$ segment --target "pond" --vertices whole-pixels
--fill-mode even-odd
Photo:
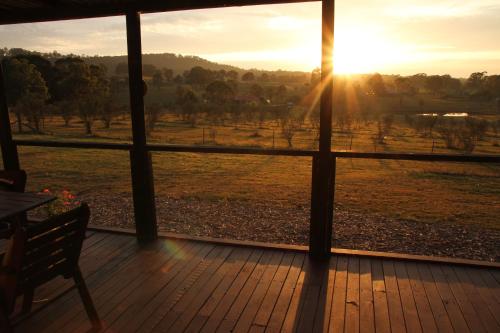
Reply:
[[[467,117],[470,115],[467,113],[463,112],[461,113],[446,113],[442,115],[445,117]],[[420,113],[422,114],[417,114],[418,116],[431,117],[436,117],[440,115],[437,113]]]

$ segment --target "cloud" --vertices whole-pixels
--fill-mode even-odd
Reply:
[[[384,8],[384,13],[389,16],[404,18],[418,18],[422,19],[445,18],[461,17],[486,14],[493,9],[500,8],[500,4],[498,0],[486,0],[478,1],[464,0],[460,2],[454,1],[422,1],[414,2],[406,1],[403,5],[399,2],[388,5]]]
[[[490,73],[498,72],[500,64],[497,43],[500,36],[500,0],[464,0],[460,1],[442,0],[351,0],[336,2],[336,55],[346,62],[369,65],[376,70],[391,65],[389,69],[403,73],[418,67],[420,71],[440,70],[440,65],[452,74],[477,66],[485,66]],[[244,67],[254,66],[268,69],[283,68],[310,70],[317,65],[320,57],[321,25],[321,4],[317,2],[279,5],[269,5],[172,12],[141,15],[143,53],[167,52],[201,56],[212,60],[234,64]],[[6,26],[0,26],[0,47],[19,47],[41,51],[57,51],[64,53],[113,55],[126,54],[125,17],[104,18]],[[342,56],[341,48],[348,50]],[[378,57],[381,61],[373,62]]]

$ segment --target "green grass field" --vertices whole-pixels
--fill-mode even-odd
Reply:
[[[376,160],[339,159],[337,167],[335,202],[340,207],[365,214],[373,214],[394,218],[437,223],[444,221],[500,228],[500,166],[492,164],[462,163],[415,162]],[[311,158],[261,156],[173,153],[153,153],[156,194],[160,197],[187,198],[195,197],[204,200],[230,200],[266,202],[272,205],[309,207],[310,203]],[[21,165],[29,173],[29,189],[36,191],[44,188],[69,190],[75,193],[103,192],[112,195],[130,195],[131,189],[128,153],[124,152],[52,148],[20,147]],[[77,121],[65,128],[61,119],[54,117],[45,121],[45,135],[15,134],[18,139],[69,140],[126,142],[130,140],[131,132],[128,119],[116,119],[108,131],[96,122],[94,137],[82,137],[83,125]],[[252,124],[240,124],[237,129],[232,125],[216,127],[215,143],[210,140],[208,126],[205,130],[205,144],[273,148],[273,129],[274,133],[274,147],[286,147],[287,143],[280,135],[279,128],[269,121],[261,128]],[[398,120],[385,144],[374,148],[371,138],[376,128],[374,123],[354,130],[352,150],[365,151],[388,151],[431,152],[433,139],[421,137]],[[194,128],[169,114],[161,120],[149,140],[154,143],[203,144],[203,123]],[[489,132],[484,140],[479,142],[474,153],[499,154],[498,137]],[[294,136],[294,148],[314,149],[314,134],[311,129],[303,129]],[[340,150],[349,148],[351,135],[335,131],[333,135],[333,147]],[[446,153],[460,153],[447,148],[437,139],[433,152]]]

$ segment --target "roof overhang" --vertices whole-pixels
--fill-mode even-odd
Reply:
[[[311,0],[208,0],[201,1],[191,0],[0,0],[0,25],[77,19],[124,15],[130,12],[152,13],[196,9],[216,8],[225,7],[291,3],[306,2],[311,2]]]

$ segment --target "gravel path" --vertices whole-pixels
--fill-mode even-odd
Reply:
[[[336,206],[334,225],[334,247],[352,249],[464,258],[500,262],[500,230],[470,225],[453,224],[448,222],[439,223],[428,223],[387,219],[381,216],[360,214]],[[239,201],[201,200],[194,198],[185,199],[161,198],[157,200],[157,211],[160,230],[191,235],[279,243],[306,245],[308,240],[309,206],[279,206],[274,203]],[[92,206],[92,224],[118,227],[133,227],[132,203],[130,196],[115,196],[93,194],[84,194],[81,198]]]

